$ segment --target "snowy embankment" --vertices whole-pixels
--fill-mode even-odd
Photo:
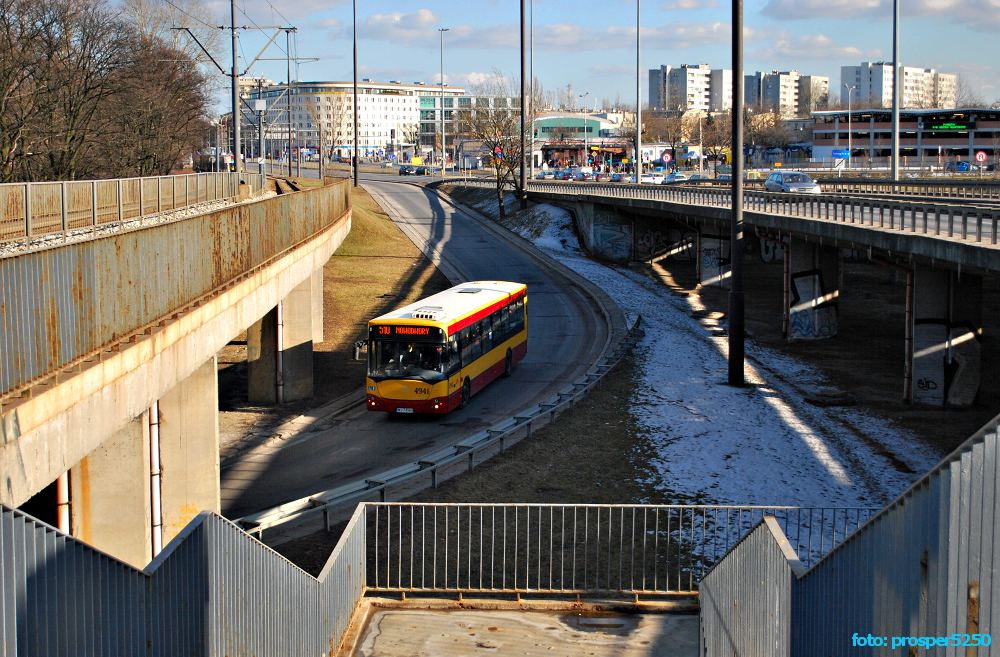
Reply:
[[[774,350],[748,341],[746,379],[752,384],[743,389],[727,386],[727,339],[691,318],[691,313],[703,309],[696,297],[680,296],[638,271],[596,262],[581,251],[568,211],[544,204],[530,209],[532,219],[510,227],[546,252],[604,289],[631,320],[641,314],[646,336],[635,351],[642,378],[634,391],[631,406],[637,425],[654,451],[658,481],[649,482],[679,503],[709,503],[820,506],[883,506],[936,463],[941,455],[929,453],[911,433],[856,407],[816,407],[804,401],[802,396],[826,385],[822,372]],[[495,216],[497,208],[484,205],[478,209]]]

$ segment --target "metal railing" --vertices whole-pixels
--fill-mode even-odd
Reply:
[[[867,199],[856,196],[792,194],[747,190],[744,194],[744,210],[751,213],[789,216],[829,222],[846,223],[889,230],[965,240],[997,245],[1000,208],[994,206],[913,201],[881,200],[876,196]],[[732,192],[726,187],[581,183],[546,183],[528,182],[527,192],[538,194],[649,200],[685,205],[694,208],[730,208]],[[460,184],[472,187],[491,187],[489,182],[467,180]]]
[[[264,180],[261,174],[221,172],[121,179],[0,184],[0,243],[51,234],[64,234],[70,231],[109,225],[148,215],[217,200],[237,198],[241,181],[249,185],[253,194],[263,190]]]
[[[368,591],[455,592],[654,595],[695,593],[704,574],[765,516],[772,516],[789,538],[792,547],[806,565],[822,557],[879,511],[871,508],[823,508],[697,505],[439,504],[371,503],[366,505]]]
[[[359,507],[318,578],[314,578],[217,515],[202,513],[190,522],[144,570],[138,570],[16,510],[0,507],[0,652],[6,655],[61,655],[141,657],[173,657],[177,655],[295,655],[306,657],[334,654],[365,591],[366,573],[364,511]]]
[[[388,491],[419,479],[427,479],[431,486],[437,487],[441,472],[456,464],[467,463],[469,471],[474,468],[478,457],[482,462],[484,452],[505,451],[507,442],[521,432],[530,437],[533,426],[540,422],[552,423],[562,411],[571,409],[610,373],[643,335],[639,325],[642,318],[637,318],[632,328],[622,341],[601,356],[591,370],[550,399],[529,408],[487,429],[411,463],[235,520],[240,526],[262,538],[264,530],[322,514],[326,527],[330,527],[330,514],[334,510],[376,495],[384,503]]]
[[[261,200],[138,229],[0,257],[0,397],[22,394],[26,389],[127,339],[130,335],[152,327],[310,237],[339,222],[350,207],[347,180],[333,185]]]
[[[760,542],[745,541],[735,546],[704,578],[702,589],[702,638],[716,643],[705,644],[703,654],[720,657],[735,654],[729,637],[739,636],[743,646],[760,644],[772,623],[781,623],[790,638],[790,651],[758,654],[825,655],[857,655],[852,636],[884,638],[887,643],[875,646],[877,654],[896,654],[900,646],[916,655],[916,647],[924,647],[928,654],[991,654],[988,639],[977,648],[972,636],[1000,634],[1000,591],[993,580],[998,562],[1000,507],[997,503],[1000,489],[1000,416],[996,417],[884,509],[817,562],[798,564],[791,550],[783,550],[785,565],[764,564],[758,551],[766,550],[773,555],[786,539],[794,545],[794,538],[782,527],[773,527],[767,536],[758,528]],[[759,606],[737,619],[727,612],[706,614],[705,599],[720,600],[730,607],[733,590],[772,589],[775,596],[793,601],[777,618],[768,618]],[[958,645],[890,644],[891,637],[953,637],[958,635]],[[787,577],[789,567],[795,577]]]

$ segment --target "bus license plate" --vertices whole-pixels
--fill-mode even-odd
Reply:
[[[397,413],[413,413],[415,409],[411,408],[397,407],[396,410]]]

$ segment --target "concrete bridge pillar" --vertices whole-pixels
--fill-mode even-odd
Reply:
[[[788,252],[789,261],[787,286],[788,292],[788,340],[809,340],[829,338],[837,334],[837,301],[839,294],[839,251],[836,247],[823,246],[790,236]]]
[[[148,412],[144,412],[70,469],[71,495],[71,525],[73,535],[98,549],[139,568],[143,567],[152,559],[152,532],[151,509],[149,418]]]
[[[153,406],[70,469],[71,492],[69,501],[72,534],[93,546],[137,567],[143,567],[192,519],[203,510],[220,512],[217,361],[214,356],[164,396]]]
[[[323,301],[322,270],[320,269],[293,289],[280,304],[248,329],[247,349],[248,367],[248,397],[250,402],[265,403],[280,403],[311,397],[313,393],[313,344],[323,340]]]
[[[981,277],[915,264],[914,275],[912,329],[913,341],[910,372],[912,379],[911,397],[914,403],[932,405],[968,405],[974,402],[980,383],[981,347],[982,281]]]
[[[217,360],[214,356],[162,398],[158,404],[159,461],[160,471],[162,545],[166,545],[192,519],[202,510],[220,512],[220,481]]]

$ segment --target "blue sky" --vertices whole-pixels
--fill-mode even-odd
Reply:
[[[438,0],[358,0],[359,78],[435,83],[439,76],[439,28],[451,28],[445,35],[445,82],[468,85],[496,68],[512,76],[518,73],[519,3],[515,0],[477,0],[461,2]],[[745,67],[747,71],[781,69],[830,77],[831,95],[839,85],[839,66],[891,58],[891,0],[745,0]],[[534,0],[534,72],[546,91],[571,84],[575,94],[590,93],[589,100],[607,98],[635,99],[635,0]],[[1000,0],[901,0],[901,60],[904,65],[931,68],[948,73],[960,73],[990,101],[1000,97]],[[725,0],[642,0],[643,103],[648,97],[646,70],[663,64],[706,63],[715,68],[730,68],[730,3]],[[320,59],[300,66],[299,79],[351,79],[351,4],[342,0],[285,1],[237,0],[237,6],[258,25],[292,24],[298,27],[297,56]],[[285,62],[260,62],[252,68],[277,81],[285,80]],[[252,59],[266,39],[249,31],[241,37],[241,51]],[[212,0],[208,6],[228,19],[229,4]],[[273,45],[266,56],[283,57],[284,53]],[[238,10],[237,24],[249,22]]]

